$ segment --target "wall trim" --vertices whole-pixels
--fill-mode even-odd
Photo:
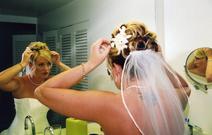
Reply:
[[[0,15],[0,22],[7,22],[22,23],[33,24],[37,24],[37,18],[35,17],[19,16],[9,15]]]

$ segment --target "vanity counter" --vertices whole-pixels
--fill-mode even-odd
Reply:
[[[101,131],[100,126],[100,125],[94,122],[89,122],[88,125],[88,135],[93,134],[103,135],[105,134]],[[66,130],[64,127],[61,131],[61,135],[66,135]],[[35,135],[45,135],[42,133],[38,133]],[[56,133],[55,135],[57,135]]]

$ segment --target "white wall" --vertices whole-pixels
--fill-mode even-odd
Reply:
[[[47,14],[47,15],[38,18],[39,28],[42,31],[47,31],[51,29],[59,29],[60,27],[64,27],[83,21],[89,21],[88,35],[89,43],[90,44],[99,38],[102,37],[110,38],[110,35],[113,29],[123,23],[134,20],[138,20],[144,22],[150,29],[154,31],[156,30],[155,9],[155,5],[154,0],[143,1],[141,0],[106,0],[102,1],[98,0],[75,0],[75,1],[65,6]],[[113,83],[107,75],[106,73],[106,69],[105,65],[100,66],[102,67],[96,69],[95,71],[91,73],[91,78],[89,82],[91,88],[104,89],[116,89]]]
[[[91,26],[106,24],[113,27],[118,25],[117,24],[125,22],[130,20],[134,20],[134,19],[143,21],[154,29],[155,29],[155,13],[154,0],[145,1],[135,0],[124,0],[126,1],[118,0],[106,0],[102,1],[96,0],[74,0],[74,1],[56,10],[38,18],[39,24],[39,28],[41,31],[45,31],[51,29],[56,29],[74,24],[82,21],[89,20],[91,23]],[[97,22],[102,19],[101,23]],[[112,22],[113,23],[109,24],[108,23],[112,21]]]
[[[164,24],[165,34],[165,57],[177,71],[184,75],[184,70],[183,66],[185,62],[186,58],[190,52],[196,48],[203,47],[212,47],[212,37],[211,39],[212,33],[212,0],[164,0],[165,5],[164,6],[164,20],[165,26]],[[196,91],[192,85],[192,92],[190,98],[190,116],[191,122],[199,126],[210,135],[212,134],[212,116],[211,118],[212,110],[212,105],[211,107],[212,99],[212,89],[208,89],[208,94],[206,94],[201,91]]]

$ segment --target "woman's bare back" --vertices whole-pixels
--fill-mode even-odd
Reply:
[[[141,134],[131,119],[125,108],[120,95],[117,95],[117,97],[114,102],[113,100],[111,103],[113,103],[109,106],[108,111],[109,112],[105,112],[105,115],[103,114],[104,115],[99,123],[102,127],[102,129],[105,134],[106,135],[141,135]]]

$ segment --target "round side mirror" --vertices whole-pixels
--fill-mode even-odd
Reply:
[[[185,67],[185,71],[188,78],[192,83],[196,89],[199,89],[205,91],[203,92],[207,92],[208,88],[212,86],[212,48],[204,47],[202,48],[200,48],[196,49],[190,53],[186,60]]]

